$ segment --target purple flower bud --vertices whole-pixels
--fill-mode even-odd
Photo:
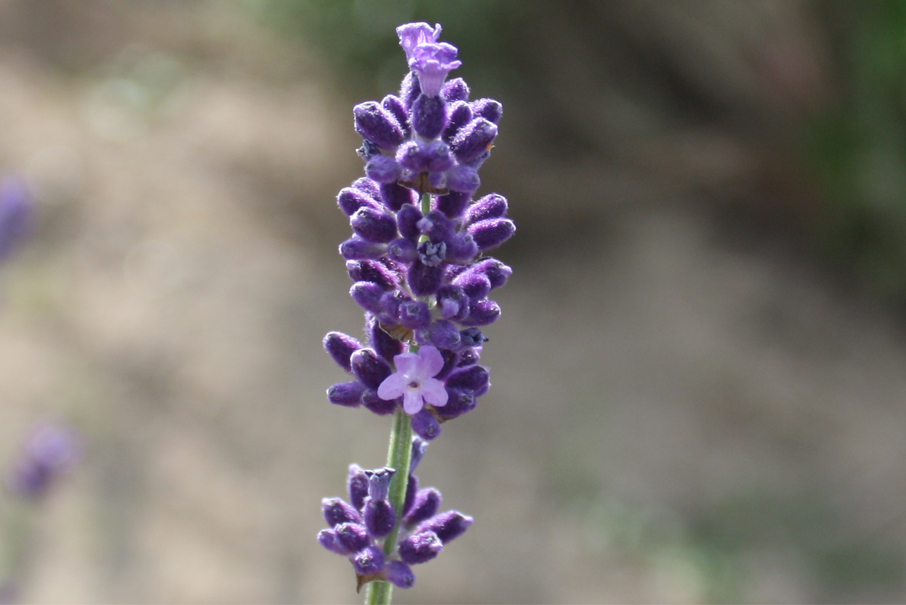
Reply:
[[[395,471],[388,468],[372,471],[365,471],[369,482],[368,491],[369,495],[364,501],[364,520],[369,533],[374,538],[382,538],[391,532],[396,523],[396,515],[387,499],[390,481]]]
[[[348,407],[358,407],[362,402],[362,397],[366,388],[358,381],[336,383],[327,389],[327,398],[331,403]]]
[[[404,589],[411,588],[415,583],[416,578],[411,568],[407,564],[397,560],[391,560],[387,562],[385,571],[387,579],[396,586]]]
[[[385,290],[391,290],[396,288],[398,284],[396,276],[382,263],[378,261],[366,260],[360,261],[347,261],[346,266],[349,276],[356,282],[371,282],[376,284]]]
[[[449,115],[446,127],[441,137],[445,142],[450,143],[465,126],[472,121],[473,117],[472,111],[468,103],[461,101],[457,101],[450,104],[448,110]]]
[[[441,212],[437,210],[432,210],[422,219],[417,223],[420,233],[427,236],[433,241],[445,241],[451,238],[455,232],[454,223]]]
[[[363,139],[362,145],[354,151],[366,163],[376,156],[381,155],[381,149],[376,145],[367,139]]]
[[[338,365],[348,372],[351,372],[350,362],[350,358],[353,353],[364,347],[359,341],[348,335],[335,331],[327,333],[323,340],[323,345],[325,349]]]
[[[470,366],[476,364],[480,361],[480,355],[481,347],[473,347],[469,348],[464,348],[459,354],[457,366],[461,368]]]
[[[477,190],[480,185],[480,177],[475,169],[464,165],[458,165],[446,173],[447,187],[452,191],[470,194]]]
[[[378,183],[366,177],[360,177],[352,183],[351,187],[364,193],[376,201],[380,201],[381,197]]]
[[[427,451],[428,447],[428,442],[416,436],[412,440],[412,449],[410,465],[410,473],[414,473]]]
[[[449,375],[445,381],[445,385],[448,389],[456,389],[471,390],[478,396],[487,392],[490,384],[489,377],[489,372],[486,367],[477,365],[472,365],[462,369],[458,370]]]
[[[367,546],[356,553],[352,560],[354,568],[358,574],[365,575],[370,575],[380,573],[384,566],[384,553],[376,546]]]
[[[413,504],[410,510],[402,521],[406,526],[411,527],[416,525],[434,516],[439,509],[442,499],[441,493],[436,488],[426,488],[418,491]]]
[[[384,360],[378,356],[374,350],[369,348],[364,348],[355,352],[351,358],[351,369],[358,379],[369,389],[376,391],[380,385],[392,372],[390,365]],[[363,397],[363,401],[367,404],[365,400],[366,393]]]
[[[455,161],[451,153],[450,148],[445,142],[437,140],[427,144],[424,152],[427,163],[426,169],[431,173],[447,171],[455,166]]]
[[[478,300],[486,298],[491,289],[491,283],[489,279],[485,274],[475,271],[467,271],[457,276],[453,281],[453,285],[461,287],[470,300]]]
[[[372,142],[382,149],[394,149],[404,141],[404,134],[400,125],[390,112],[385,110],[377,102],[369,101],[355,106],[353,110],[355,118],[355,129],[363,138]]]
[[[411,109],[411,120],[413,131],[424,139],[429,140],[438,138],[446,125],[446,103],[442,96],[428,96],[422,93],[415,101]]]
[[[456,101],[468,101],[470,90],[466,82],[461,78],[454,78],[443,85],[441,92],[441,96],[449,103]]]
[[[502,116],[502,104],[495,100],[491,99],[479,99],[472,104],[472,108],[473,114],[477,117],[482,117],[495,124],[498,124]]]
[[[402,403],[402,397],[391,400],[382,400],[377,394],[376,390],[367,390],[362,398],[364,406],[370,411],[378,415],[388,415],[394,413],[399,405]]]
[[[442,241],[438,242],[424,241],[417,245],[418,259],[425,265],[431,267],[438,267],[446,258],[446,244]]]
[[[377,315],[377,319],[385,325],[393,327],[399,325],[400,307],[404,300],[399,291],[386,292],[381,298],[380,303],[381,310]]]
[[[441,317],[447,320],[460,319],[468,313],[469,299],[462,287],[455,285],[445,285],[438,289],[436,296],[438,306],[440,309]]]
[[[377,500],[369,497],[365,499],[364,512],[364,517],[366,526],[371,536],[375,538],[381,538],[389,534],[396,524],[396,515],[390,503],[386,500]]]
[[[53,484],[62,474],[72,468],[82,456],[80,440],[76,432],[68,427],[42,423],[33,431],[24,444],[23,450],[13,465],[12,471],[7,480],[8,487],[16,495],[31,500],[37,500],[46,495]]]
[[[414,202],[414,194],[411,189],[404,187],[395,181],[387,183],[380,184],[380,194],[384,203],[391,211],[396,212],[405,204]]]
[[[448,399],[447,405],[437,409],[439,416],[446,420],[452,419],[462,415],[474,409],[477,404],[476,398],[474,392],[470,390],[458,389],[454,389],[447,387]]]
[[[444,365],[439,374],[435,377],[440,380],[445,380],[446,378],[458,365],[460,354],[459,352],[448,349],[442,349],[441,353],[444,359]]]
[[[493,193],[482,197],[466,210],[465,223],[469,224],[488,219],[500,218],[506,215],[508,208],[507,199],[497,193]]]
[[[437,209],[444,213],[448,218],[455,219],[462,215],[469,203],[471,196],[469,192],[452,191],[445,195],[438,197],[437,202]]]
[[[420,333],[423,337],[424,341],[433,345],[439,349],[456,350],[460,345],[461,336],[458,329],[452,322],[444,320],[440,320],[432,322],[428,329]]]
[[[391,114],[403,132],[405,137],[409,136],[408,114],[403,102],[398,96],[392,95],[386,95],[381,103],[382,108]]]
[[[459,233],[447,240],[447,260],[453,262],[467,262],[473,259],[479,254],[480,250],[473,237],[468,233]]]
[[[396,220],[391,216],[382,211],[367,207],[360,207],[351,217],[350,222],[352,227],[356,234],[364,240],[375,243],[388,243],[397,237],[397,231]]]
[[[366,323],[366,327],[369,337],[370,346],[376,351],[378,355],[387,361],[392,362],[394,356],[403,352],[404,346],[402,342],[392,337],[380,326],[380,323],[375,316],[369,316]]]
[[[369,160],[365,167],[365,172],[370,179],[383,184],[396,182],[401,177],[401,169],[395,159],[381,154],[373,157]]]
[[[443,274],[442,265],[437,265],[433,266],[418,260],[410,266],[407,276],[409,284],[413,294],[416,296],[425,296],[434,294],[440,286],[442,282]]]
[[[381,286],[375,283],[366,281],[361,281],[353,284],[350,290],[350,295],[354,301],[367,311],[377,314],[382,311],[381,300],[386,291]]]
[[[353,237],[341,243],[339,250],[340,254],[347,260],[355,260],[374,259],[378,258],[384,254],[387,246],[377,243],[368,242],[357,237]]]
[[[362,190],[352,187],[348,187],[341,190],[337,197],[337,202],[340,209],[346,214],[350,216],[363,207],[367,207],[377,210],[381,207],[375,200]]]
[[[395,160],[399,166],[407,170],[417,173],[427,170],[430,158],[427,148],[423,145],[416,141],[408,141],[397,149],[395,156]]]
[[[363,508],[365,499],[368,494],[369,481],[365,470],[356,464],[351,464],[349,468],[347,482],[347,489],[352,506],[358,510]]]
[[[400,97],[407,111],[411,107],[415,100],[421,93],[420,85],[417,77],[411,70],[403,79],[401,84]]]
[[[418,525],[415,532],[421,533],[424,532],[433,533],[445,544],[460,536],[474,523],[474,519],[455,510],[451,510],[436,516]]]
[[[495,218],[493,219],[482,220],[472,224],[468,227],[468,231],[473,237],[478,246],[482,250],[486,250],[499,246],[512,237],[516,230],[515,225],[510,219]]]
[[[501,310],[498,304],[492,300],[484,299],[470,302],[469,314],[461,323],[467,326],[484,326],[495,322],[501,314]]]
[[[375,500],[387,500],[389,493],[389,489],[391,481],[396,472],[394,468],[384,467],[379,469],[364,471],[368,479],[368,496]]]
[[[403,516],[407,513],[414,503],[415,497],[418,491],[418,487],[419,481],[417,476],[412,473],[412,468],[410,464],[410,472],[407,483],[406,493],[403,506]],[[417,439],[426,444],[428,443],[417,435],[414,435],[413,439]]]
[[[450,144],[453,153],[457,160],[462,163],[474,160],[487,150],[497,136],[498,129],[496,125],[483,118],[476,118],[462,129],[453,139]]]
[[[421,301],[405,301],[400,306],[400,321],[403,326],[413,330],[426,328],[431,323],[431,315],[426,303]]]
[[[338,540],[336,532],[332,529],[323,529],[318,534],[318,541],[323,547],[337,554],[345,556],[352,554],[352,551],[349,550]]]
[[[412,262],[418,257],[417,246],[414,239],[399,238],[390,243],[387,248],[387,253],[390,258],[398,262],[407,264]]]
[[[418,225],[419,221],[423,218],[421,211],[415,206],[411,204],[406,204],[401,207],[397,215],[397,220],[399,231],[402,237],[410,239],[414,241],[418,239],[420,232]]]
[[[490,281],[492,290],[501,287],[505,284],[512,273],[512,269],[496,259],[490,258],[477,263],[467,270],[473,272],[480,272],[485,274]]]
[[[426,441],[430,441],[439,436],[442,430],[440,424],[434,415],[428,409],[423,409],[412,417],[411,423],[413,432]]]
[[[398,551],[402,560],[406,563],[411,565],[424,563],[436,557],[443,550],[443,542],[435,532],[431,531],[426,531],[411,535],[405,539],[399,544]]]
[[[461,331],[461,337],[462,345],[466,347],[478,347],[483,345],[483,343],[489,341],[478,328],[472,327]]]
[[[324,498],[322,501],[322,511],[325,519],[330,527],[334,528],[338,525],[345,523],[361,524],[362,519],[358,511],[349,504],[340,498]]]

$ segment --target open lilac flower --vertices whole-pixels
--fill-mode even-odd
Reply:
[[[408,64],[411,71],[417,74],[422,94],[429,98],[438,96],[449,72],[460,67],[462,63],[456,59],[458,51],[454,46],[446,43],[424,43],[413,47]]]
[[[436,407],[445,406],[449,398],[442,382],[434,378],[444,368],[444,360],[437,348],[429,345],[423,347],[416,353],[404,353],[394,356],[394,363],[399,370],[387,377],[379,387],[377,393],[380,398],[386,400],[392,400],[403,396],[403,410],[412,416],[422,410],[426,402]]]
[[[428,24],[423,22],[405,24],[396,28],[396,32],[400,40],[400,44],[406,54],[407,61],[411,60],[413,51],[417,46],[428,43],[436,43],[441,33],[442,29],[440,24],[436,24],[433,28]]]

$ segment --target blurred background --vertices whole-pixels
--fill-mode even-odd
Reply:
[[[475,526],[418,573],[416,587],[394,593],[398,603],[565,603],[896,602],[906,599],[906,343],[906,3],[890,2],[564,0],[558,3],[474,0],[1,0],[0,5],[0,174],[28,179],[38,206],[32,237],[0,271],[0,462],[11,466],[33,426],[49,420],[70,425],[82,436],[81,462],[30,513],[26,545],[3,559],[9,598],[36,603],[358,603],[351,566],[317,545],[321,497],[344,495],[347,464],[383,465],[390,420],[328,404],[324,390],[343,376],[320,346],[328,329],[358,334],[363,323],[336,247],[348,234],[348,222],[335,205],[336,192],[362,174],[350,107],[396,90],[406,67],[393,28],[410,20],[438,21],[459,52],[474,98],[494,97],[505,105],[501,131],[479,193],[505,194],[520,231],[496,255],[516,271],[498,298],[504,311],[484,351],[494,386],[475,412],[447,425],[418,470],[422,483],[442,489],[446,506],[475,516]],[[14,510],[6,493],[0,514]]]

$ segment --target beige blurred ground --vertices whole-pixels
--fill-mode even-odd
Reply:
[[[326,330],[358,331],[361,324],[336,247],[348,229],[332,196],[360,173],[348,105],[312,54],[257,24],[239,7],[226,2],[57,2],[40,9],[25,1],[0,3],[0,170],[27,175],[37,190],[41,218],[36,237],[0,274],[0,460],[8,460],[33,422],[49,417],[69,418],[86,436],[87,459],[38,513],[31,561],[20,598],[34,603],[359,603],[350,566],[316,545],[322,496],[342,495],[347,464],[383,465],[389,422],[371,414],[329,406],[323,390],[342,375],[319,346]],[[754,151],[733,137],[689,129],[638,146],[606,165],[594,159],[552,168],[517,143],[532,111],[515,107],[509,115],[482,189],[506,194],[517,218],[527,197],[526,226],[498,256],[515,267],[515,276],[498,297],[505,311],[485,350],[494,386],[475,413],[447,425],[419,471],[423,483],[443,490],[446,505],[476,516],[474,528],[418,573],[417,587],[396,593],[397,602],[698,602],[730,598],[746,602],[899,601],[906,595],[897,581],[836,584],[817,568],[815,552],[855,551],[900,569],[906,547],[902,461],[906,453],[906,356],[897,319],[840,290],[781,240],[743,237],[712,216],[700,192],[714,183],[747,183]],[[711,526],[745,537],[736,548],[701,536]]]

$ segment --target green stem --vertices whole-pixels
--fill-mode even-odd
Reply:
[[[394,422],[390,437],[387,466],[396,470],[391,482],[389,492],[389,500],[397,514],[397,524],[384,541],[383,549],[386,556],[390,556],[395,552],[400,520],[406,494],[411,463],[412,439],[412,431],[410,417],[399,407],[394,415]],[[365,603],[369,605],[390,605],[392,592],[392,586],[388,581],[376,581],[369,582],[369,587]]]
[[[399,527],[407,489],[411,463],[412,439],[412,430],[410,417],[399,407],[395,413],[393,425],[390,436],[387,466],[396,470],[391,482],[389,492],[389,500],[397,514],[397,524],[384,541],[383,549],[386,556],[390,556],[396,551]],[[367,605],[390,605],[392,596],[392,583],[376,580],[369,583],[365,603]],[[422,214],[426,214],[430,211],[431,201],[431,194],[423,193],[420,200]],[[416,353],[420,347],[417,343],[409,346],[409,352]],[[421,236],[420,241],[428,240],[426,236]]]

